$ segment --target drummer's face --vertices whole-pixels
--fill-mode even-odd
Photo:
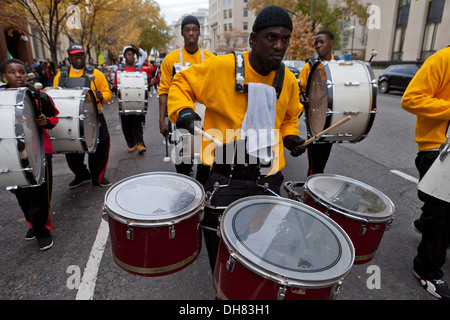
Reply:
[[[16,63],[11,63],[9,64],[8,64],[5,71],[4,78],[8,83],[10,88],[17,88],[24,87],[26,83],[27,77],[27,73],[23,65]]]
[[[315,37],[314,46],[315,49],[321,60],[327,60],[331,59],[331,51],[333,44],[334,46],[334,41],[329,38],[326,34],[320,34]]]
[[[85,66],[86,58],[86,54],[84,53],[77,53],[73,54],[69,54],[69,60],[73,68],[78,69],[83,69]]]
[[[198,44],[198,40],[200,35],[200,31],[199,27],[195,24],[188,24],[183,27],[182,31],[182,35],[184,39],[186,45],[194,46]]]

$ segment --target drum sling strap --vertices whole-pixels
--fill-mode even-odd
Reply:
[[[70,67],[63,67],[60,72],[59,86],[65,88],[78,88],[85,87],[90,88],[90,80],[87,75],[93,74],[95,67],[88,64],[85,68],[83,76],[79,77],[69,77],[69,71]]]
[[[179,54],[179,58],[180,62],[178,63],[174,63],[172,73],[172,78],[179,72],[184,69],[182,68],[190,66],[190,64],[191,63],[187,62],[185,67],[183,61],[182,49],[183,48],[179,49],[178,48]],[[200,48],[199,47],[202,63],[204,60],[204,53],[202,49]]]

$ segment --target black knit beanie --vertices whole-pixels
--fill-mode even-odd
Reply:
[[[200,24],[198,18],[194,16],[190,15],[187,15],[182,21],[181,26],[181,30],[183,30],[183,27],[186,25],[190,24],[194,24],[198,26],[200,29]]]
[[[283,8],[279,6],[272,5],[265,8],[258,14],[253,25],[252,29],[253,33],[268,27],[284,27],[292,31],[293,29],[293,25],[292,20],[289,15],[287,11]]]

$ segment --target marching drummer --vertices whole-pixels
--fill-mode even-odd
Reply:
[[[78,187],[86,181],[91,180],[93,185],[106,187],[111,185],[111,182],[105,178],[105,174],[109,158],[110,142],[110,137],[107,125],[102,109],[103,104],[111,100],[112,94],[107,81],[102,72],[92,66],[86,66],[86,53],[84,47],[79,44],[71,44],[67,51],[69,56],[69,61],[71,65],[69,68],[62,68],[54,78],[53,87],[71,88],[90,87],[97,99],[97,106],[99,113],[98,118],[99,126],[99,140],[95,153],[88,153],[88,161],[89,171],[84,162],[85,153],[66,153],[66,160],[70,169],[74,173],[75,177],[69,184],[69,188],[73,189]],[[92,82],[87,75],[92,74],[95,78]]]
[[[199,48],[198,41],[200,34],[200,25],[199,21],[195,16],[189,15],[182,20],[181,27],[181,33],[184,39],[184,45],[182,49],[173,51],[166,56],[163,61],[160,68],[161,74],[161,78],[158,91],[159,97],[159,119],[160,133],[165,137],[167,137],[169,133],[169,127],[166,121],[168,95],[173,76],[175,64],[199,64],[214,55],[212,53],[206,50]],[[180,164],[176,164],[176,171],[181,174],[190,175],[192,170],[192,163],[182,163]],[[203,184],[209,174],[209,168],[198,165],[197,168],[197,179]]]
[[[450,46],[439,51],[427,59],[411,81],[403,96],[401,104],[405,110],[417,116],[415,135],[415,140],[418,145],[418,152],[415,162],[421,180],[439,155],[439,147],[446,141],[450,134]],[[414,228],[422,234],[422,238],[417,250],[417,254],[413,261],[413,272],[420,281],[422,286],[435,297],[445,300],[450,300],[450,290],[444,280],[442,267],[446,259],[446,252],[450,242],[450,203],[439,199],[423,192],[419,188],[418,193],[419,199],[424,202],[420,218],[414,221]]]
[[[299,75],[301,95],[300,96],[300,101],[307,110],[309,107],[309,99],[305,96],[309,73],[315,62],[320,61],[326,61],[335,60],[335,58],[332,54],[332,48],[334,44],[334,36],[332,32],[327,30],[320,30],[315,36],[314,47],[318,55],[306,59],[306,63],[302,69]],[[318,173],[323,173],[330,154],[333,143],[327,142],[320,142],[318,143],[314,142],[309,145],[307,149],[309,166],[307,176]],[[309,131],[308,134],[312,134]]]
[[[304,152],[303,147],[297,147],[305,142],[299,135],[298,121],[301,111],[299,100],[299,87],[294,75],[281,63],[288,46],[293,28],[292,20],[286,10],[278,6],[270,6],[263,9],[256,18],[250,38],[251,51],[221,56],[214,56],[175,75],[170,90],[168,101],[169,119],[177,125],[193,134],[195,122],[201,120],[194,108],[194,100],[206,105],[204,124],[204,132],[216,132],[216,138],[224,143],[223,148],[211,148],[211,142],[203,141],[201,158],[204,164],[213,167],[205,186],[205,191],[213,195],[209,198],[209,208],[205,208],[204,226],[214,228],[218,227],[218,217],[223,213],[223,207],[238,199],[251,195],[279,193],[283,178],[281,171],[285,165],[283,146],[288,148],[293,156],[297,156]],[[204,230],[210,265],[213,271],[219,243],[219,238],[215,232]],[[239,138],[238,132],[262,134],[261,140],[247,139],[248,144]],[[237,87],[237,80],[245,73],[244,85]],[[243,142],[246,150],[241,156],[236,152]],[[245,69],[237,75],[235,66]],[[263,143],[264,138],[268,138],[268,145]],[[215,183],[222,188],[214,189]],[[252,148],[256,143],[257,149]]]
[[[53,178],[52,167],[52,160],[53,148],[47,130],[55,127],[58,123],[57,117],[59,113],[52,100],[44,91],[34,89],[32,86],[26,85],[27,77],[26,66],[21,60],[15,59],[7,59],[2,65],[3,80],[7,81],[6,88],[15,88],[28,87],[32,92],[36,99],[40,113],[36,119],[36,124],[42,131],[43,135],[45,159],[45,178],[42,185],[17,189],[12,191],[16,197],[30,228],[26,233],[25,240],[31,240],[36,239],[40,250],[46,250],[52,247],[53,241],[51,236],[53,229],[51,224],[50,211]]]
[[[140,155],[146,152],[146,148],[143,137],[143,124],[142,126],[143,115],[135,114],[121,114],[120,116],[123,133],[127,144],[129,148],[127,152],[134,152],[136,149]],[[119,67],[120,71],[131,72],[139,72],[147,58],[147,53],[142,49],[133,44],[130,44],[123,49],[123,55],[125,59],[125,64],[120,66]],[[117,88],[117,70],[114,79],[114,87]],[[135,64],[135,55],[140,55],[139,61]]]

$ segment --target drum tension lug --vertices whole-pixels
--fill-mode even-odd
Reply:
[[[230,254],[229,258],[226,263],[226,269],[231,273],[233,272],[235,264],[235,260]]]
[[[359,233],[360,236],[364,236],[366,234],[367,230],[367,224],[365,223],[361,225]]]
[[[174,225],[170,225],[169,228],[169,239],[174,239],[175,237],[175,227]]]
[[[282,287],[280,287],[277,294],[277,300],[284,300],[286,294],[287,288],[286,290],[286,286]]]

